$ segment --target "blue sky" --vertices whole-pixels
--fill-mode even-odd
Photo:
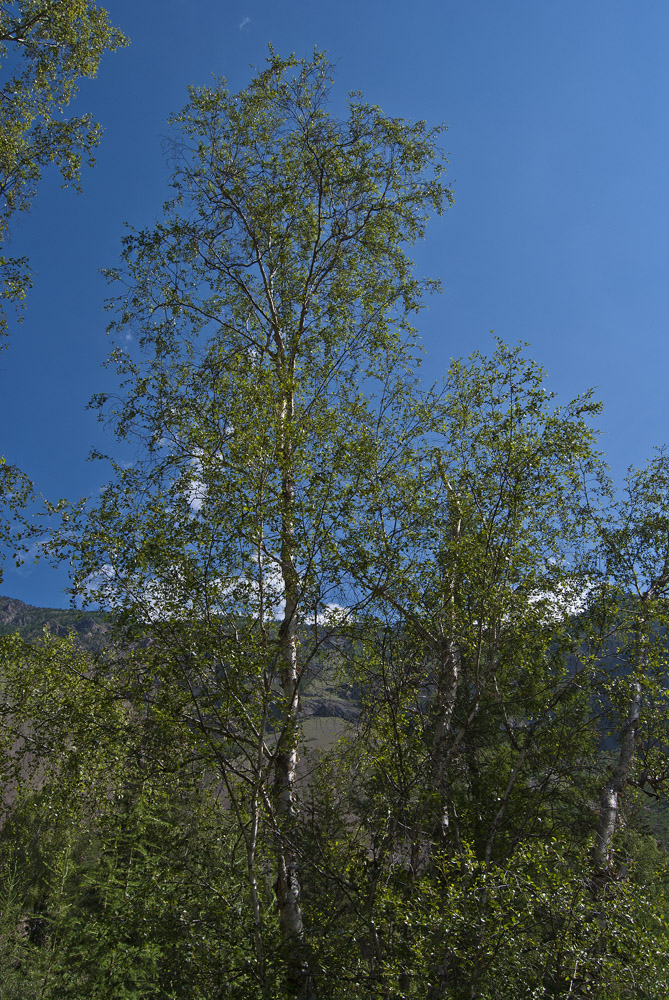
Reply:
[[[335,103],[355,88],[390,115],[444,123],[456,204],[430,227],[427,240],[414,254],[421,272],[442,278],[444,291],[419,318],[430,377],[447,370],[450,358],[492,349],[491,329],[507,342],[529,341],[531,355],[548,369],[549,384],[564,400],[594,385],[604,404],[602,447],[617,477],[669,439],[666,413],[669,217],[669,4],[664,0],[563,0],[558,4],[540,0],[414,0],[342,0],[336,5],[287,0],[107,0],[109,15],[132,39],[129,49],[107,56],[97,80],[83,84],[77,108],[90,110],[105,129],[95,168],[84,172],[84,194],[61,190],[57,176],[46,176],[30,214],[14,223],[8,253],[30,255],[36,275],[26,317],[0,359],[0,452],[27,472],[46,496],[75,498],[96,491],[105,477],[103,465],[85,461],[90,447],[113,447],[85,405],[93,392],[114,386],[113,376],[101,368],[107,349],[103,303],[107,289],[97,268],[116,264],[125,221],[141,227],[158,218],[168,191],[162,144],[168,115],[186,103],[188,83],[207,84],[213,75],[225,75],[232,89],[242,89],[266,58],[268,41],[281,54],[309,55],[317,45],[336,63]],[[32,565],[6,571],[3,592],[35,604],[65,606],[64,573]]]

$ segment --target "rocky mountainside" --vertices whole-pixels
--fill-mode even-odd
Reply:
[[[84,612],[73,609],[55,609],[34,607],[20,600],[8,597],[0,597],[0,636],[16,633],[26,640],[31,641],[40,637],[45,629],[55,636],[64,637],[72,633],[78,646],[96,652],[105,645],[107,635],[110,630],[110,624],[104,612]]]

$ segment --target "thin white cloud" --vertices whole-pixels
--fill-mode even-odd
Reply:
[[[185,496],[193,515],[198,515],[207,496],[207,486],[194,476],[188,485],[185,492]]]
[[[581,578],[571,581],[566,580],[559,583],[555,591],[535,593],[528,598],[530,605],[542,605],[544,624],[555,624],[583,613],[587,608],[590,595],[594,589],[594,583],[584,583]]]
[[[351,609],[336,603],[326,603],[323,611],[319,611],[316,616],[317,625],[329,626],[333,627],[346,624],[351,618]]]
[[[247,16],[245,16],[240,23],[238,27],[240,31],[244,29],[247,25],[251,23],[251,18]]]
[[[81,598],[85,600],[93,599],[102,606],[113,609],[118,606],[114,589],[114,582],[116,578],[115,568],[110,563],[105,563],[95,572],[90,573],[82,583],[78,591]]]

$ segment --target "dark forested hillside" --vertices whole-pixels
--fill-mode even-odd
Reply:
[[[51,635],[63,638],[71,635],[79,646],[90,651],[98,651],[104,646],[110,630],[109,616],[101,612],[97,612],[43,608],[34,607],[14,598],[0,597],[0,635],[9,635],[16,634],[28,641],[33,641],[41,637],[45,630]]]

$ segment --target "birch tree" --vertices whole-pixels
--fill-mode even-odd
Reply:
[[[633,784],[655,796],[665,786],[669,773],[666,754],[667,734],[663,723],[666,716],[666,631],[669,591],[669,463],[665,451],[661,451],[641,469],[629,469],[622,499],[615,514],[601,530],[602,588],[602,616],[610,635],[606,671],[602,688],[608,700],[606,707],[615,748],[613,763],[601,789],[594,855],[595,881],[600,890],[615,872],[614,837],[621,824],[621,804]]]
[[[342,119],[328,109],[331,69],[324,57],[282,59],[271,52],[267,67],[239,94],[230,94],[224,82],[191,91],[189,104],[172,119],[173,197],[157,227],[125,237],[122,266],[108,276],[123,287],[110,329],[119,342],[111,357],[123,380],[120,398],[94,400],[120,437],[138,440],[142,451],[132,469],[119,468],[88,521],[79,555],[78,586],[150,629],[162,688],[152,698],[170,696],[202,753],[217,770],[240,825],[248,850],[249,902],[255,914],[257,963],[264,990],[268,915],[255,859],[260,837],[271,838],[276,866],[275,888],[288,991],[311,997],[316,991],[301,893],[297,790],[300,747],[300,697],[331,621],[351,616],[356,549],[347,541],[370,501],[370,469],[391,460],[398,440],[410,433],[415,362],[410,321],[430,284],[415,277],[405,249],[423,236],[427,216],[449,204],[437,129],[392,118],[353,94]]]
[[[667,551],[666,458],[660,457],[628,480],[626,500],[616,507],[590,422],[600,409],[589,393],[560,407],[546,390],[543,371],[520,351],[500,344],[493,356],[453,363],[442,398],[433,398],[412,463],[379,476],[373,525],[367,526],[365,569],[378,618],[367,634],[368,651],[358,677],[364,692],[363,729],[349,756],[351,811],[363,821],[357,935],[366,942],[365,980],[369,994],[398,991],[419,980],[425,997],[462,997],[512,995],[586,996],[619,980],[663,982],[666,947],[662,908],[645,907],[638,886],[625,877],[625,832],[639,785],[660,797],[666,776],[665,606]],[[593,881],[603,900],[599,921],[593,917]]]
[[[399,669],[409,671],[398,688],[410,698],[418,690],[423,692],[419,716],[424,732],[426,760],[421,769],[429,778],[433,831],[436,842],[458,843],[457,820],[448,786],[461,765],[470,730],[490,719],[506,733],[518,767],[508,776],[512,784],[529,764],[531,748],[574,680],[564,663],[578,644],[582,594],[588,588],[590,552],[595,536],[591,508],[606,485],[590,422],[600,406],[587,394],[561,407],[544,387],[544,372],[518,349],[499,344],[493,355],[453,363],[442,397],[431,399],[425,419],[426,434],[413,468],[399,473],[387,487],[386,519],[377,522],[368,563],[380,605],[389,610],[391,627],[402,634],[391,648]],[[490,857],[511,792],[500,790],[500,809],[482,849]],[[388,528],[391,510],[400,523],[398,537],[412,540],[395,553]]]

